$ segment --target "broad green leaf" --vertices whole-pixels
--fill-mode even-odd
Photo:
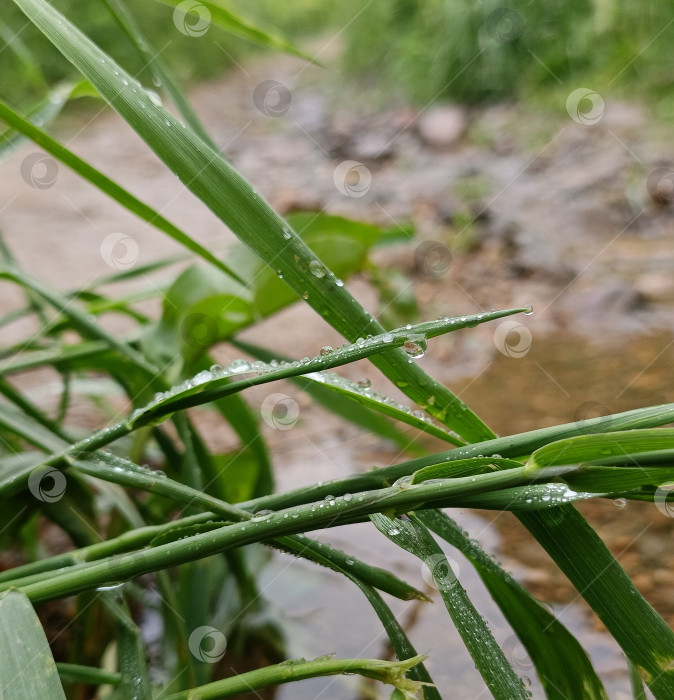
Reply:
[[[0,596],[0,696],[13,700],[66,700],[59,678],[56,666],[46,636],[39,620],[28,598],[20,591],[8,591]]]
[[[594,460],[615,457],[623,458],[626,466],[633,464],[630,455],[661,450],[672,450],[674,446],[674,429],[643,429],[622,432],[578,436],[558,441],[540,448],[533,453],[525,468],[530,473],[546,467],[586,464]]]
[[[454,624],[490,691],[497,700],[527,699],[525,689],[494,639],[485,621],[476,610],[440,547],[422,523],[414,518],[393,519],[381,514],[372,514],[370,518],[380,532],[396,544],[421,559],[429,570],[437,584],[440,594]]]
[[[297,301],[299,297],[277,274],[275,269],[267,265],[241,243],[230,248],[227,262],[242,278],[252,281],[245,287],[215,269],[197,265],[191,266],[181,274],[164,296],[162,316],[156,327],[150,330],[143,342],[148,353],[167,361],[179,354],[183,355],[187,368],[212,345]],[[292,214],[288,221],[295,224],[302,238],[338,275],[346,278],[363,268],[369,250],[378,240],[380,230],[374,226],[320,213]]]
[[[45,0],[14,0],[30,19],[87,78],[155,152],[218,217],[248,246],[280,273],[297,295],[306,296],[309,305],[347,338],[353,340],[362,335],[377,334],[385,331],[344,288],[340,282],[280,217],[274,213],[255,190],[217,153],[154,101],[140,84],[90,41]],[[458,399],[445,387],[429,377],[401,351],[394,351],[372,361],[411,398],[428,409],[432,415],[467,439],[476,440],[493,437],[493,433]]]
[[[430,529],[460,551],[471,562],[532,660],[548,698],[556,700],[565,700],[569,698],[582,698],[586,700],[606,700],[604,689],[586,653],[572,634],[520,584],[491,557],[482,550],[476,540],[470,539],[454,521],[441,511],[425,510],[417,513],[418,519]],[[509,644],[511,654],[515,652],[515,644]],[[573,669],[573,673],[568,672],[569,667]]]

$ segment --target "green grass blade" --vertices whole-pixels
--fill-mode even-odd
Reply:
[[[208,19],[229,33],[262,47],[287,53],[303,59],[312,63],[317,63],[314,59],[292,45],[288,41],[272,35],[246,22],[232,12],[219,0],[203,0],[198,4],[208,10],[210,16]],[[173,7],[180,5],[181,0],[157,0],[165,4]],[[184,16],[182,20],[189,35],[190,23],[187,17],[188,13],[181,11]],[[174,14],[175,21],[180,21],[178,17]],[[201,17],[197,17],[200,23],[202,21]]]
[[[118,184],[77,156],[71,151],[13,110],[0,99],[0,118],[27,137],[70,168],[84,179],[88,181],[130,211],[168,235],[178,243],[235,279],[241,282],[237,274],[230,270],[228,266],[184,232],[166,219],[151,207],[144,203]]]
[[[594,531],[572,506],[566,505],[549,511],[521,512],[517,516],[536,538],[588,603],[629,658],[658,700],[671,700],[674,696],[674,633],[646,601]]]
[[[168,67],[161,57],[161,53],[152,46],[123,0],[101,0],[125,33],[142,59],[145,66],[152,72],[155,83],[164,87],[182,116],[193,131],[197,134],[207,143],[217,150],[217,147],[188,101],[174,80]]]
[[[79,683],[96,686],[103,685],[111,685],[116,686],[120,685],[121,680],[121,676],[118,672],[108,671],[92,667],[75,664],[61,662],[57,662],[56,667],[61,681],[68,683]]]
[[[329,323],[350,340],[384,331],[289,227],[260,196],[221,156],[154,102],[142,86],[97,47],[50,5],[42,0],[14,0],[27,16],[92,83],[102,95],[164,162],[240,239],[283,276],[287,283]],[[458,399],[446,388],[428,376],[401,351],[394,351],[372,361],[413,400],[418,403],[440,421],[468,440],[480,440],[493,437],[493,433]]]
[[[412,475],[416,471],[429,466],[455,460],[468,459],[491,454],[509,458],[521,458],[529,455],[539,448],[553,441],[584,434],[605,432],[606,416],[600,416],[586,421],[563,424],[471,444],[390,466],[329,481],[321,485],[309,486],[270,496],[259,506],[272,509],[286,507],[324,498],[328,494],[336,495],[368,489],[379,488],[400,478]],[[616,431],[625,431],[670,424],[674,419],[674,403],[631,410],[611,416],[611,428]]]
[[[323,382],[317,382],[305,377],[298,377],[290,380],[311,397],[314,401],[333,413],[367,431],[391,441],[408,453],[415,454],[426,454],[427,450],[419,442],[400,430],[377,411],[378,405],[371,406],[373,410],[354,399],[349,392],[334,391],[330,388],[325,387]],[[270,362],[274,360],[290,362],[292,359],[257,345],[235,339],[230,341],[236,347],[264,362]],[[450,435],[450,441],[459,439]]]
[[[592,462],[593,460],[617,457],[624,459],[625,464],[630,465],[630,455],[661,450],[670,451],[674,448],[674,429],[643,429],[617,433],[610,433],[579,436],[555,442],[535,451],[526,465],[526,472],[532,473],[543,468]]]
[[[329,657],[320,657],[314,660],[294,659],[248,672],[226,679],[200,686],[191,690],[170,694],[161,700],[191,700],[195,698],[202,700],[216,700],[223,698],[235,697],[271,686],[305,679],[338,674],[359,674],[402,689],[409,694],[403,697],[414,697],[423,686],[418,682],[406,677],[408,670],[423,660],[423,655],[402,661],[392,662],[370,659],[333,659]]]
[[[454,574],[448,561],[437,543],[422,523],[415,518],[399,519],[390,518],[382,514],[371,514],[371,520],[382,533],[397,545],[420,558],[432,573],[447,609],[461,637],[491,693],[498,700],[527,699],[525,689],[494,639],[484,620],[476,610],[462,586]]]
[[[10,591],[0,596],[0,695],[15,700],[65,700],[65,695],[59,679],[56,666],[45,634],[38,618],[30,602],[25,595],[17,591]]]
[[[402,627],[389,607],[375,589],[357,578],[350,576],[366,597],[383,625],[398,659],[403,660],[409,659],[419,656]],[[423,688],[424,700],[443,700],[433,682],[431,677],[424,664],[420,662],[407,672],[409,678],[427,684]]]
[[[546,693],[546,697],[552,700],[566,700],[570,698],[582,698],[586,700],[608,700],[604,689],[586,653],[572,634],[522,586],[491,557],[484,552],[476,541],[468,538],[459,526],[442,511],[426,510],[417,513],[418,519],[430,529],[460,551],[471,561],[490,593],[530,656]]]
[[[101,591],[101,597],[107,609],[115,618],[117,625],[117,650],[119,662],[120,677],[119,692],[121,697],[142,700],[151,700],[152,697],[144,648],[139,629],[133,620],[128,607],[123,597],[119,597],[112,591]]]

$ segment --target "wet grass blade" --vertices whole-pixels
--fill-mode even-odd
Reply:
[[[476,610],[456,576],[440,547],[422,523],[413,516],[407,519],[394,519],[381,514],[371,514],[371,521],[389,539],[402,548],[420,558],[428,568],[436,581],[441,596],[458,632],[471,655],[488,688],[497,700],[528,699],[520,679],[511,667],[487,626],[485,621]]]
[[[14,0],[29,18],[92,83],[100,93],[143,139],[165,164],[178,175],[190,190],[200,199],[247,245],[269,265],[332,326],[353,342],[360,336],[380,334],[385,331],[347,291],[341,283],[260,196],[220,155],[153,101],[144,88],[80,32],[54,8],[43,0]],[[472,411],[445,387],[428,376],[401,350],[395,350],[372,360],[406,394],[440,421],[468,440],[481,440],[494,436]]]
[[[389,638],[391,645],[399,660],[410,659],[419,656],[402,627],[389,607],[376,590],[361,580],[350,576],[366,597],[380,620]],[[424,700],[443,700],[433,682],[431,677],[424,664],[420,662],[407,672],[409,678],[427,684],[423,686]]]
[[[522,586],[491,557],[484,552],[475,540],[471,540],[451,518],[441,511],[426,510],[417,512],[418,519],[469,559],[531,658],[548,698],[552,700],[566,700],[570,698],[582,698],[586,700],[608,700],[604,689],[586,653],[572,634]]]
[[[526,465],[526,472],[532,473],[547,467],[586,464],[596,460],[617,457],[624,461],[625,465],[630,465],[630,455],[634,454],[654,452],[659,450],[670,451],[674,448],[674,429],[644,429],[618,433],[609,433],[579,436],[554,442],[535,451]]]
[[[304,659],[293,659],[271,666],[240,674],[231,678],[213,682],[190,690],[163,696],[161,700],[191,700],[195,698],[202,700],[216,700],[223,698],[235,697],[271,686],[305,679],[338,674],[359,674],[402,689],[408,693],[405,697],[414,697],[423,686],[405,675],[413,666],[421,662],[424,657],[419,656],[403,661],[391,662],[374,659],[333,659],[329,656],[308,661]]]
[[[65,695],[59,679],[57,669],[46,636],[39,620],[29,600],[19,591],[10,591],[0,596],[0,695],[15,700],[65,700]]]
[[[519,512],[517,516],[536,538],[588,603],[629,658],[658,700],[674,699],[674,633],[643,597],[594,531],[572,505],[565,505],[546,512]]]
[[[152,46],[126,5],[122,0],[101,0],[129,39],[146,66],[152,73],[154,83],[161,86],[167,91],[178,110],[192,130],[213,147],[217,149],[206,129],[174,80],[168,67],[161,57],[161,53]]]

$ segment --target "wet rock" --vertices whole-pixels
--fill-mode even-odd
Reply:
[[[657,271],[644,273],[638,280],[635,285],[635,290],[646,302],[661,302],[674,300],[674,278],[671,272]]]
[[[465,112],[462,108],[452,105],[442,105],[431,108],[421,115],[417,123],[418,132],[423,142],[432,147],[441,148],[448,148],[456,144],[464,134],[467,125]]]

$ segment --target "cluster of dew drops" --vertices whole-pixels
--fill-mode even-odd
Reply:
[[[321,365],[326,359],[348,354],[354,350],[393,343],[395,336],[390,331],[381,334],[358,338],[354,343],[346,343],[336,349],[328,345],[322,347],[318,355],[312,358],[308,356],[296,361],[273,360],[269,362],[257,361],[250,362],[244,359],[236,359],[227,366],[216,364],[164,392],[157,392],[149,405],[135,410],[130,417],[133,421],[148,409],[190,390],[213,381],[246,373],[265,374],[284,369],[296,369],[311,365]],[[412,411],[409,407],[394,401],[377,391],[371,389],[370,381],[366,379],[357,382],[353,382],[336,374],[318,369],[308,372],[305,376],[316,381],[354,392],[412,415],[421,420],[431,422],[430,418],[420,410]],[[424,334],[410,334],[404,344],[403,349],[410,358],[418,359],[425,354],[427,345]],[[405,330],[410,330],[412,326],[408,325]]]

